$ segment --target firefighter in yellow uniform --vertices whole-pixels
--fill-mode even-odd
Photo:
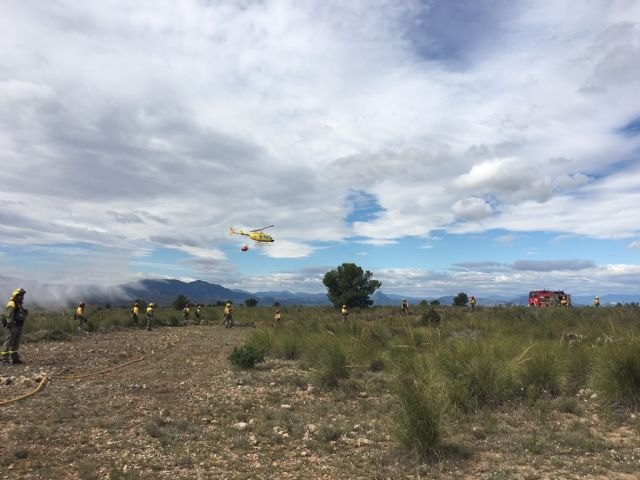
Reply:
[[[78,330],[82,329],[83,324],[86,324],[88,320],[85,314],[85,302],[80,302],[74,313],[74,318],[78,323]]]
[[[136,325],[138,325],[138,320],[140,311],[138,302],[135,302],[131,310],[131,318],[133,322]]]
[[[3,317],[2,324],[6,329],[5,337],[0,356],[0,360],[2,364],[7,365],[11,364],[16,365],[23,363],[18,353],[23,327],[29,311],[23,307],[24,294],[26,293],[24,289],[20,288],[13,291],[11,296],[6,306],[6,317]]]
[[[274,319],[274,327],[276,327],[280,325],[281,323],[281,313],[279,309],[278,308],[275,312]]]
[[[342,305],[341,312],[342,322],[346,322],[349,312],[347,306],[348,305]]]
[[[593,300],[593,303],[594,307],[599,307],[600,305],[600,301],[598,296],[595,296]]]
[[[476,305],[476,300],[474,296],[471,296],[470,299],[470,304],[471,310],[474,310]]]
[[[196,323],[199,324],[201,323],[202,317],[202,305],[200,304],[198,304],[196,308],[195,313]]]
[[[223,316],[223,320],[225,328],[231,328],[233,325],[233,307],[231,303],[227,302],[225,306]]]
[[[188,323],[190,314],[190,304],[187,304],[183,309],[184,323],[185,327]]]
[[[568,299],[566,295],[562,295],[560,298],[560,306],[564,307],[568,307]]]
[[[152,325],[154,316],[154,312],[155,304],[151,302],[152,303],[149,303],[146,309],[146,314],[147,324],[146,328],[148,332],[152,330]]]

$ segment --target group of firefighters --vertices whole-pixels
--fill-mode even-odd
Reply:
[[[15,365],[23,363],[18,352],[24,324],[29,311],[23,306],[25,289],[19,288],[13,291],[6,307],[6,315],[2,317],[2,326],[7,330],[0,354],[0,363],[4,365]],[[78,323],[78,328],[82,329],[88,320],[85,310],[86,305],[83,301],[78,304],[74,312],[74,318]],[[231,302],[227,302],[224,307],[223,318],[223,324],[225,328],[230,328],[234,325],[233,320],[233,306]],[[153,322],[156,304],[152,302],[146,306],[146,330],[151,331]],[[131,317],[136,326],[139,322],[140,310],[140,304],[136,301],[131,308]],[[188,325],[192,305],[188,303],[183,309],[184,326]],[[197,324],[201,324],[203,305],[197,304],[195,311],[195,320]],[[347,321],[349,313],[348,307],[345,303],[341,309],[341,317],[343,322]],[[409,305],[407,299],[402,299],[401,310],[404,315],[409,314]],[[274,326],[279,326],[281,322],[281,311],[277,309],[274,316]],[[476,298],[472,295],[469,300],[470,308],[474,311],[476,304]],[[593,300],[593,307],[599,307],[601,303],[597,295]]]

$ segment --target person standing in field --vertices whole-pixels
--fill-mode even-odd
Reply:
[[[402,306],[401,308],[402,314],[407,315],[409,312],[409,307],[407,299],[403,299],[402,302]]]
[[[223,321],[225,328],[231,328],[233,325],[233,307],[231,303],[227,302],[224,309],[223,317]]]
[[[85,313],[85,302],[83,301],[81,302],[80,302],[76,309],[74,313],[74,318],[78,323],[78,330],[82,329],[83,324],[86,324],[88,320]]]
[[[23,307],[23,302],[26,291],[20,288],[13,291],[11,296],[6,306],[6,319],[4,316],[1,323],[6,329],[5,337],[0,355],[0,362],[4,365],[16,365],[24,363],[21,359],[18,352],[24,323],[25,323],[28,313],[27,309]]]
[[[201,323],[202,315],[201,317],[202,311],[202,305],[200,304],[198,304],[195,311],[195,315],[196,323],[199,324]]]
[[[149,303],[146,309],[146,315],[147,323],[146,327],[147,331],[151,331],[152,329],[152,325],[154,316],[154,312],[155,304],[151,302],[152,303]]]
[[[275,312],[274,319],[274,327],[280,326],[281,322],[281,313],[279,309],[278,308]]]
[[[342,305],[341,312],[341,314],[342,322],[346,322],[349,314],[349,312],[346,304],[344,305]]]
[[[598,296],[595,296],[593,300],[593,306],[595,307],[599,307],[600,305],[600,301]]]
[[[185,327],[188,323],[190,314],[190,304],[186,304],[183,310],[184,322]]]
[[[469,300],[470,304],[471,310],[475,310],[476,302],[476,300],[474,296],[472,295]]]
[[[131,310],[131,318],[133,322],[136,325],[138,325],[138,319],[140,311],[138,302],[135,302]]]

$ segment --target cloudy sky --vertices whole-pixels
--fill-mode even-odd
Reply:
[[[640,1],[377,0],[166,0],[128,1],[24,0],[0,3],[0,275],[10,289],[15,284],[114,285],[142,278],[202,279],[232,288],[323,292],[323,273],[347,261],[372,271],[385,292],[430,297],[465,292],[477,295],[520,295],[532,289],[553,288],[586,295],[640,292]],[[273,224],[274,245],[262,246],[229,234],[229,227],[251,229]]]

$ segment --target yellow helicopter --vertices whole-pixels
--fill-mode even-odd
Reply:
[[[251,239],[259,243],[271,243],[275,240],[268,234],[262,231],[275,225],[270,225],[259,229],[252,230],[248,232],[245,232],[241,230],[236,230],[232,227],[230,227],[230,235],[242,235],[247,236]]]

